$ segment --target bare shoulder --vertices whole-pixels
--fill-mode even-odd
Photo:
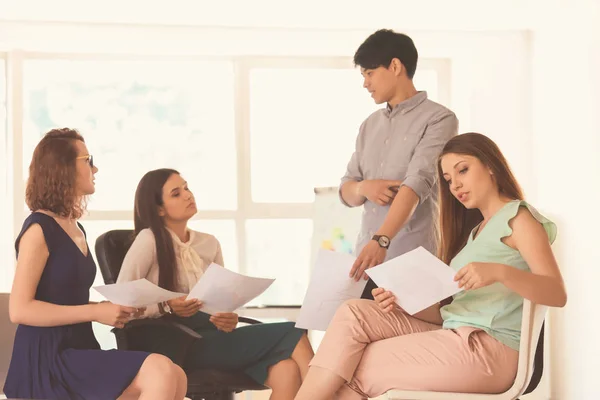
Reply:
[[[512,229],[513,233],[511,237],[514,239],[514,243],[518,248],[520,243],[524,243],[525,241],[538,240],[548,241],[548,236],[542,224],[535,218],[527,207],[520,206],[518,211],[515,217],[509,221],[509,224]]]
[[[19,244],[19,252],[27,251],[34,252],[37,254],[40,254],[37,252],[43,252],[48,253],[48,248],[42,227],[37,223],[33,223],[26,231],[21,237]]]

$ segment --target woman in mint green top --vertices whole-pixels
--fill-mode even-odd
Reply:
[[[464,281],[467,285],[466,290],[455,295],[451,303],[441,308],[441,316],[443,320],[443,327],[453,329],[463,326],[470,326],[482,329],[501,342],[515,350],[519,350],[523,301],[523,297],[503,284],[499,280],[487,286],[480,284],[475,287],[477,277],[473,278],[473,282],[467,277]],[[531,273],[530,267],[519,251],[506,243],[512,234],[513,221],[519,214],[526,215],[520,218],[534,218],[542,224],[550,243],[554,241],[556,234],[556,226],[523,200],[510,200],[490,217],[484,229],[476,227],[468,237],[467,243],[451,261],[450,266],[458,271],[467,266],[462,272],[472,277],[474,268],[501,269],[508,266],[521,271]]]
[[[463,290],[453,297],[411,316],[397,305],[393,294],[383,288],[373,289],[374,300],[351,300],[338,309],[316,354],[296,400],[313,399],[361,399],[378,396],[392,389],[477,393],[501,393],[512,387],[517,370],[523,299],[548,306],[561,307],[566,304],[566,293],[561,274],[551,248],[556,236],[556,226],[523,200],[522,192],[504,157],[494,142],[482,134],[468,133],[452,138],[445,146],[438,160],[438,177],[440,181],[440,234],[439,257],[457,271],[455,279]]]

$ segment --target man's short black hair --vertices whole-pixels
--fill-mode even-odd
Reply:
[[[374,69],[382,66],[388,68],[394,58],[399,59],[406,69],[407,75],[409,79],[413,78],[416,70],[418,58],[418,53],[413,41],[409,36],[387,29],[383,29],[377,31],[369,36],[359,47],[354,56],[354,65],[367,69]]]

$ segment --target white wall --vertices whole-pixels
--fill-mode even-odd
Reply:
[[[232,0],[220,2],[212,0],[171,0],[167,2],[159,0],[105,0],[101,2],[83,2],[79,0],[0,0],[0,20],[102,23],[122,23],[143,25],[176,26],[203,26],[275,28],[279,27],[305,29],[374,29],[387,26],[401,27],[405,29],[444,30],[519,30],[530,27],[531,17],[539,11],[534,7],[537,0],[449,0],[380,0],[372,5],[362,0],[305,0],[301,2],[274,0]]]
[[[600,263],[597,259],[600,194],[600,117],[598,113],[600,109],[600,35],[598,2],[574,0],[555,4],[555,8],[534,32],[532,45],[533,109],[533,131],[534,165],[537,185],[536,204],[548,211],[560,226],[556,249],[559,262],[566,281],[569,299],[565,309],[551,311],[552,399],[600,399],[600,389],[597,372],[600,366],[600,343],[596,337],[600,329],[598,315],[598,284],[600,280]]]

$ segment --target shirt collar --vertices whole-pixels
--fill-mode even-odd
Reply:
[[[405,114],[415,108],[427,99],[427,91],[420,91],[411,97],[401,102],[393,107],[388,103],[385,110],[387,116],[391,116],[395,115],[399,112]]]
[[[193,243],[194,237],[194,231],[186,228],[186,232],[189,233],[189,240],[185,243],[181,241],[179,237],[171,230],[167,227],[165,225],[165,228],[171,235],[175,244],[179,247],[189,247]]]

